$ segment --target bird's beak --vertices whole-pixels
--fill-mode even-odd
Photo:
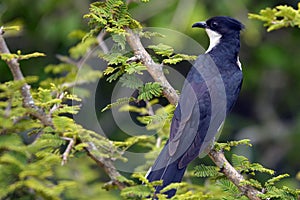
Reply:
[[[208,28],[207,24],[205,23],[207,22],[198,22],[192,25],[193,28],[197,27],[202,28]]]

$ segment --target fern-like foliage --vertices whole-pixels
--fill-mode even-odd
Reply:
[[[216,181],[218,182],[216,182],[218,186],[220,186],[223,191],[227,193],[226,197],[227,196],[230,196],[225,198],[228,199],[226,198],[231,199],[241,199],[241,195],[239,189],[229,180],[225,178],[221,178]],[[228,195],[229,194],[231,195]]]
[[[46,56],[44,53],[36,52],[24,55],[23,56],[20,49],[19,51],[18,49],[17,54],[9,53],[2,53],[0,54],[0,58],[5,61],[9,61],[13,59],[22,60],[26,60],[32,58]]]
[[[195,60],[196,58],[196,56],[192,56],[183,54],[175,54],[174,49],[170,46],[161,43],[157,45],[150,45],[147,47],[151,49],[158,55],[163,56],[163,61],[161,61],[165,64],[175,64],[184,60]]]
[[[206,166],[202,164],[197,166],[196,166],[194,170],[195,170],[194,174],[196,175],[194,176],[201,177],[212,177],[219,176],[221,175],[218,168],[215,166]]]
[[[296,9],[290,6],[285,5],[281,5],[277,6],[274,8],[270,8],[262,9],[259,14],[249,14],[249,18],[252,19],[256,19],[265,22],[264,26],[268,27],[267,31],[271,31],[286,27],[296,27],[300,28],[300,3],[298,3],[298,8]]]
[[[104,29],[108,32],[120,35],[124,35],[125,33],[124,27],[129,27],[133,29],[142,27],[139,23],[131,17],[129,11],[128,13],[127,4],[122,0],[108,0],[105,2],[96,2],[91,5],[90,9],[90,13],[85,15],[84,17],[89,19],[89,24],[92,28],[89,34],[85,38],[93,35],[103,29]]]
[[[230,141],[226,143],[215,143],[214,148],[219,151],[221,150],[230,151],[232,147],[234,147],[240,145],[246,145],[251,147],[253,145],[251,144],[249,139],[242,139],[244,140],[234,141]]]
[[[1,184],[0,191],[0,195],[1,199],[20,198],[25,196],[30,197],[35,193],[35,198],[39,197],[45,199],[59,199],[62,192],[67,188],[76,185],[76,183],[71,181],[62,181],[64,182],[56,181],[54,182],[50,180],[53,176],[53,167],[60,165],[60,155],[59,150],[60,146],[64,145],[65,141],[60,139],[58,136],[50,134],[43,134],[36,142],[28,145],[23,144],[21,137],[16,134],[9,134],[7,135],[1,136],[0,151],[0,169],[1,167],[0,180]]]
[[[120,78],[120,82],[121,82],[123,87],[127,87],[133,89],[138,89],[142,87],[143,87],[143,81],[136,76],[132,74],[125,74]]]
[[[258,163],[252,163],[244,156],[233,154],[231,160],[233,167],[243,175],[247,178],[239,184],[242,186],[251,186],[255,188],[260,191],[264,191],[264,193],[259,195],[260,198],[265,199],[297,199],[299,196],[299,190],[292,189],[285,186],[281,187],[278,183],[284,178],[288,177],[288,174],[284,174],[272,177],[275,173],[274,170],[268,169]],[[217,167],[213,166],[206,166],[202,164],[195,167],[194,175],[198,177],[208,177],[211,182],[216,182],[216,185],[220,187],[222,191],[226,193],[226,197],[222,198],[232,200],[236,199],[238,200],[247,199],[239,190],[237,186],[235,185],[222,174]],[[225,143],[215,143],[215,149],[222,150],[230,151],[232,147],[239,145],[246,145],[251,146],[250,141],[248,140],[242,140],[238,141],[234,141]],[[255,177],[258,172],[261,173],[266,174],[266,176],[271,177],[267,180],[261,181]]]
[[[159,97],[162,93],[162,88],[159,83],[155,82],[148,82],[150,83],[146,83],[140,90],[140,92],[138,98],[139,100],[143,100],[148,101],[152,99],[154,97]]]
[[[138,169],[143,171],[151,165],[161,149],[166,142],[174,109],[173,105],[168,105],[155,110],[154,105],[158,104],[157,98],[162,96],[162,87],[156,82],[143,83],[141,77],[147,68],[138,60],[131,62],[127,62],[134,54],[130,52],[125,54],[126,42],[126,28],[141,29],[141,24],[131,17],[125,0],[107,0],[91,4],[90,11],[85,17],[89,19],[91,30],[87,33],[77,30],[70,36],[82,40],[69,50],[69,56],[59,56],[61,63],[57,65],[48,65],[44,71],[50,76],[38,83],[36,77],[27,77],[21,81],[9,81],[0,85],[0,199],[85,199],[90,187],[89,183],[94,182],[95,191],[99,191],[101,187],[110,190],[115,187],[111,184],[98,183],[106,177],[97,180],[98,171],[93,174],[89,168],[94,168],[91,160],[86,159],[86,149],[90,147],[90,154],[107,161],[127,161],[123,156],[125,151],[137,144],[151,150],[145,156],[150,160]],[[120,105],[120,111],[136,112],[142,115],[139,119],[150,130],[155,130],[158,134],[150,137],[146,136],[129,137],[123,141],[111,141],[102,135],[87,129],[76,123],[70,115],[76,115],[81,106],[74,106],[66,103],[72,101],[81,102],[81,98],[71,93],[70,88],[95,81],[104,76],[108,82],[120,80],[122,86],[140,91],[137,99],[130,97],[119,99],[105,107],[103,111]],[[178,189],[173,199],[233,199],[244,200],[245,198],[234,184],[224,177],[217,167],[201,165],[196,167],[193,179],[197,177],[206,178],[206,185],[194,185],[186,182],[170,184],[155,197],[159,199],[168,199],[163,192],[170,189]],[[298,199],[300,191],[281,185],[282,179],[288,177],[287,173],[273,177],[274,171],[266,168],[260,164],[250,162],[245,156],[233,155],[231,161],[234,167],[244,175],[246,179],[240,185],[250,185],[262,191],[261,199]],[[153,197],[156,186],[162,185],[162,181],[156,181],[149,183],[144,174],[134,173],[130,180],[122,176],[118,177],[119,181],[126,183],[127,187],[121,191],[121,196],[125,199],[144,199]],[[287,6],[279,6],[274,9],[268,9],[253,17],[265,21],[271,30],[287,26],[299,26],[299,11]],[[82,65],[83,57],[95,47],[98,42],[95,35],[104,30],[110,34],[115,43],[108,54],[99,53],[99,57],[108,63],[104,72],[94,69],[86,64]],[[192,60],[196,57],[177,53],[172,47],[164,44],[148,46],[154,54],[153,59],[164,64],[175,64],[184,60]],[[23,107],[22,96],[20,91],[25,82],[29,84],[34,83],[36,87],[31,88],[34,103],[51,119],[52,125],[47,127],[30,114],[33,110]],[[66,152],[69,163],[79,158],[84,161],[83,169],[73,174],[68,168],[60,167],[62,158]],[[5,61],[13,59],[21,60],[44,56],[41,52],[24,55],[19,51],[14,54],[1,54],[0,58]],[[242,144],[251,146],[249,139],[216,144],[214,149],[229,151],[236,146]],[[140,37],[163,37],[159,34],[135,30]],[[146,106],[141,108],[128,104],[133,101],[145,101]],[[257,173],[264,173],[270,179],[263,181],[257,180]],[[88,96],[88,91],[77,88],[80,92],[80,97]],[[80,184],[80,179],[85,179],[86,185]],[[79,66],[82,71],[81,76],[77,76],[79,71]],[[70,139],[73,143],[68,142],[65,138]],[[140,0],[145,3],[149,0]],[[61,169],[61,175],[57,175]]]
[[[121,98],[117,100],[117,101],[110,104],[109,104],[100,111],[103,112],[112,108],[122,106],[120,105],[128,104],[130,102],[135,101],[135,98],[131,97],[123,97],[125,98]]]
[[[266,168],[261,165],[262,164],[256,163],[250,163],[249,161],[246,157],[242,156],[240,156],[233,154],[232,157],[232,162],[234,167],[238,170],[242,172],[249,173],[250,173],[253,175],[255,175],[255,171],[265,173],[272,175],[275,173],[274,171]]]

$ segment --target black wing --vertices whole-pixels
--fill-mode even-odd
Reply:
[[[168,144],[169,155],[174,161],[180,158],[179,165],[179,169],[184,167],[195,158],[205,149],[209,146],[222,123],[225,119],[226,113],[226,95],[224,85],[220,74],[214,63],[208,55],[200,55],[195,64],[189,73],[183,87],[178,105],[174,113],[174,116],[172,120],[170,136]]]

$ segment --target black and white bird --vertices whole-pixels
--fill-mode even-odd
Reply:
[[[216,136],[220,131],[228,114],[237,100],[241,87],[243,78],[241,64],[238,56],[240,48],[240,31],[245,27],[242,23],[235,19],[225,16],[217,16],[211,18],[204,22],[195,23],[192,27],[204,28],[209,36],[210,42],[209,46],[205,54],[201,54],[197,59],[187,76],[183,86],[178,104],[174,112],[171,125],[170,136],[166,144],[152,167],[151,167],[146,176],[150,182],[157,180],[163,180],[163,185],[155,187],[158,194],[163,188],[172,183],[181,182],[183,176],[188,164],[201,154],[210,149]],[[169,198],[175,195],[177,190],[173,189],[165,192]]]

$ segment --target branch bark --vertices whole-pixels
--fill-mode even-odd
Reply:
[[[43,125],[52,127],[54,128],[51,115],[47,115],[42,109],[35,105],[33,98],[30,91],[30,86],[26,83],[22,72],[20,68],[20,65],[17,59],[12,59],[8,61],[5,61],[13,75],[14,80],[25,81],[21,88],[21,92],[23,99],[23,106],[29,110],[30,110],[30,115],[40,120]],[[116,179],[121,176],[113,165],[111,160],[98,157],[93,155],[91,146],[86,149],[88,155],[96,162],[98,166],[102,167],[111,179],[112,184],[117,185],[118,189],[123,189],[126,185]],[[3,27],[0,27],[0,53],[10,54],[9,49],[3,37],[4,33]],[[70,141],[67,149],[63,157],[63,163],[70,152],[74,142]]]
[[[69,142],[69,145],[68,143],[67,147],[62,156],[62,160],[61,164],[63,167],[64,163],[65,165],[68,159],[68,157],[73,147],[75,142],[74,143],[74,139],[66,137],[62,137],[60,138]]]
[[[98,151],[98,149],[91,143],[90,142],[86,148],[89,157],[95,161],[99,167],[103,168],[106,173],[110,178],[111,180],[109,184],[114,185],[115,185],[121,190],[125,188],[126,186],[126,184],[118,180],[118,177],[121,177],[121,174],[118,172],[113,164],[110,159],[104,158],[103,158],[92,153],[94,151]]]
[[[179,97],[174,89],[167,80],[163,72],[162,65],[155,63],[151,57],[144,48],[138,35],[131,30],[127,28],[126,30],[128,34],[126,37],[128,43],[134,51],[136,57],[140,58],[140,59],[144,64],[152,77],[156,82],[160,83],[163,88],[163,92],[164,96],[168,99],[170,103],[176,105],[178,101]],[[212,149],[208,155],[221,170],[222,168],[222,173],[239,188],[240,191],[247,196],[250,200],[261,200],[257,196],[257,194],[261,194],[261,192],[251,186],[247,185],[241,186],[240,183],[245,180],[243,176],[229,163],[222,152]],[[25,82],[21,89],[21,93],[23,97],[23,106],[31,110],[30,114],[38,119],[46,126],[53,126],[52,120],[51,116],[46,114],[42,109],[35,105],[33,98],[30,91],[30,86]],[[120,190],[127,186],[122,182],[118,181],[118,177],[121,176],[112,163],[111,160],[102,158],[94,155],[92,152],[93,150],[93,146],[94,145],[90,144],[86,149],[88,154],[99,166],[103,168],[108,175],[112,181],[112,184],[116,185]],[[24,77],[20,68],[19,63],[17,59],[13,59],[6,62],[10,69],[12,73],[15,80],[20,80],[24,81]],[[10,53],[10,52],[3,37],[4,32],[2,26],[0,29],[0,53]]]
[[[160,83],[164,90],[163,92],[164,96],[168,99],[170,103],[175,105],[178,103],[179,97],[174,89],[167,80],[164,74],[162,69],[162,65],[156,64],[148,53],[143,46],[139,37],[139,36],[129,29],[126,30],[128,34],[126,38],[128,43],[133,50],[136,57],[138,57],[147,68],[148,71],[152,77],[155,81]],[[240,183],[245,180],[243,176],[231,165],[225,157],[223,152],[212,149],[208,154],[214,163],[221,169],[223,174],[232,182],[237,186],[242,193],[252,200],[261,200],[257,195],[262,193],[250,185],[245,185],[241,186]]]
[[[128,34],[126,37],[128,43],[133,50],[136,57],[138,57],[143,63],[147,68],[147,70],[155,81],[159,83],[162,87],[164,96],[167,98],[170,103],[176,105],[178,101],[179,98],[176,92],[176,91],[170,84],[166,78],[163,72],[163,66],[164,65],[155,63],[154,61],[145,49],[141,42],[139,36],[130,29],[126,27],[126,31]]]
[[[260,198],[256,196],[263,193],[253,187],[249,185],[240,185],[242,181],[244,181],[245,180],[243,176],[233,167],[225,157],[224,153],[221,151],[217,151],[214,149],[212,149],[208,154],[211,159],[216,165],[216,166],[220,168],[222,173],[232,182],[237,186],[242,193],[250,199],[253,200],[260,200]]]
[[[9,68],[12,73],[14,80],[24,81],[24,83],[22,87],[21,88],[21,93],[23,97],[23,105],[25,108],[29,108],[30,112],[31,115],[39,119],[43,124],[47,126],[51,126],[52,125],[52,121],[50,117],[41,109],[35,105],[33,98],[30,92],[30,86],[26,83],[20,67],[19,63],[17,59],[12,59],[8,61],[6,61],[6,62]],[[4,32],[3,27],[0,27],[0,53],[10,54],[10,52],[5,41],[3,37]]]

